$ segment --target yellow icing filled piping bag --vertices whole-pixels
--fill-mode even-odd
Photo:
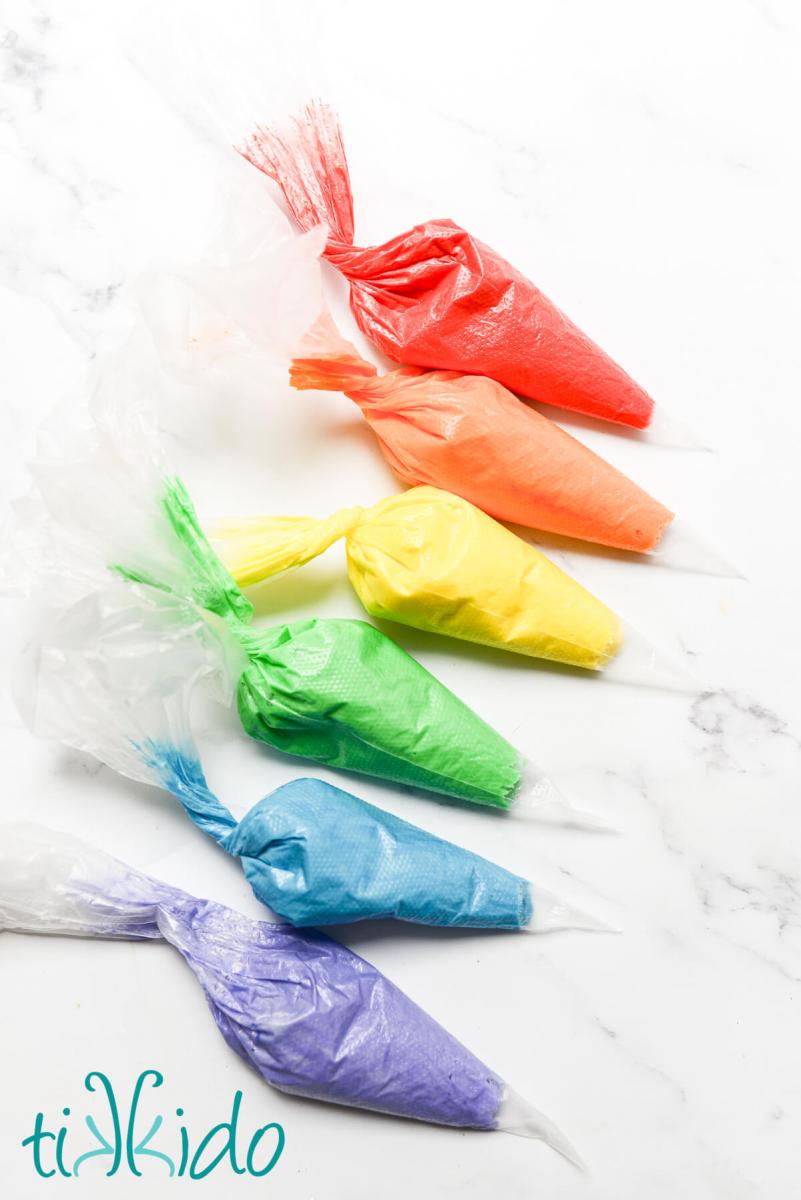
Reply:
[[[143,404],[159,381],[140,377],[146,362],[125,350],[93,397],[93,419],[78,428],[62,430],[51,451],[34,464],[36,519],[20,519],[29,565],[61,603],[90,600],[108,613],[112,631],[119,620],[132,639],[138,629],[143,639],[117,664],[123,677],[138,670],[142,653],[163,657],[163,647],[175,639],[197,649],[199,677],[225,678],[225,698],[235,701],[243,731],[275,752],[317,761],[331,768],[371,776],[491,810],[512,811],[523,789],[524,759],[517,749],[383,632],[364,621],[313,617],[261,629],[251,624],[253,608],[209,546],[186,489],[165,464],[150,414]],[[97,623],[94,607],[75,610],[92,629]],[[569,805],[558,798],[567,824],[581,823]],[[113,598],[107,595],[112,579],[122,588]],[[557,802],[555,790],[549,806],[549,819]],[[23,585],[26,572],[20,570],[16,582]]]
[[[344,508],[325,518],[259,516],[218,521],[211,531],[215,547],[240,587],[246,587],[307,563],[343,537],[350,581],[365,610],[375,618],[399,622],[418,629],[595,672],[607,672],[623,650],[626,658],[626,680],[646,685],[665,686],[659,652],[632,630],[630,647],[625,646],[630,631],[611,610],[535,548],[463,498],[434,487],[422,486],[388,497],[369,508]]]

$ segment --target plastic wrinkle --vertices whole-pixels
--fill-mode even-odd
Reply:
[[[87,596],[66,611],[45,635],[33,640],[22,654],[14,673],[14,697],[22,717],[36,735],[74,746],[136,781],[153,783],[153,773],[139,749],[155,735],[177,747],[192,746],[188,706],[196,684],[222,670],[215,636],[195,608],[161,590],[119,583]]]
[[[102,595],[88,597],[67,613],[31,651],[25,663],[28,703],[23,713],[36,732],[86,751],[125,776],[168,790],[181,804],[189,817],[227,852],[238,857],[257,898],[294,925],[320,925],[389,917],[438,926],[510,929],[528,927],[533,913],[529,882],[482,857],[435,836],[319,779],[303,778],[281,786],[262,799],[238,822],[207,784],[191,728],[191,698],[205,658],[193,632],[185,629],[174,598],[155,590],[119,584]]]
[[[639,440],[646,444],[651,444],[678,449],[707,452],[711,452],[712,448],[709,439],[698,433],[691,425],[672,414],[668,413],[660,405],[654,405],[648,426],[640,432]]]
[[[254,211],[255,199],[235,193],[230,199],[230,211],[224,227],[215,237],[200,263],[164,262],[137,281],[136,294],[141,314],[163,369],[172,377],[193,387],[190,403],[197,403],[197,391],[216,390],[235,401],[234,392],[263,396],[264,381],[272,366],[282,365],[318,315],[323,303],[319,257],[325,242],[325,229],[315,229],[300,236],[265,227],[263,195],[259,188],[259,211]]]
[[[690,573],[699,573],[724,578],[745,580],[746,576],[731,562],[711,547],[685,522],[677,518],[673,522],[658,546],[647,556],[647,560],[656,565],[686,571]]]
[[[694,695],[704,689],[693,674],[678,657],[659,649],[628,623],[621,622],[621,646],[616,656],[604,671],[604,678],[611,682],[677,692],[688,695]]]
[[[242,858],[245,873],[258,898],[296,925],[334,924],[369,918],[394,918],[437,926],[485,928],[522,928],[531,922],[531,902],[528,882],[481,857],[430,834],[320,780],[304,778],[288,783],[261,800],[222,842],[223,848]]]
[[[611,933],[621,933],[620,928],[579,907],[572,905],[545,889],[538,887],[532,896],[532,915],[524,931],[538,934],[574,930]]]
[[[225,520],[212,527],[212,540],[239,586],[247,586],[308,562],[342,536],[345,540],[349,579],[369,615],[483,645],[593,670],[604,669],[620,648],[619,622],[611,611],[536,549],[463,499],[432,487],[418,487],[379,502],[370,509],[344,509],[322,520],[284,517],[259,517]]]
[[[361,330],[391,359],[424,367],[489,376],[507,388],[529,398],[635,428],[647,427],[654,405],[648,394],[563,314],[539,289],[496,253],[450,220],[430,220],[377,247],[354,247],[353,200],[338,118],[326,104],[311,102],[285,130],[259,127],[241,148],[241,154],[277,183],[299,227],[306,230],[323,223],[330,229],[324,256],[349,280],[351,309]]]
[[[543,1141],[579,1169],[586,1170],[586,1166],[575,1148],[553,1122],[506,1084],[499,1112],[497,1126],[498,1130],[519,1136],[538,1139]]]
[[[503,1081],[368,962],[325,935],[251,920],[220,904],[200,899],[146,876],[72,839],[38,826],[13,826],[0,829],[0,930],[166,941],[180,953],[202,987],[215,1022],[225,1041],[271,1085],[287,1093],[447,1125],[485,1130],[496,1128],[505,1085]]]
[[[584,829],[604,833],[617,833],[620,831],[597,815],[573,807],[556,786],[537,766],[529,761],[523,760],[521,780],[510,811],[513,818]]]
[[[237,708],[246,733],[278,750],[348,771],[361,773],[479,804],[507,809],[519,783],[519,756],[516,750],[415,660],[372,625],[356,620],[310,619],[262,631],[241,629],[240,636],[250,662],[237,687]]]
[[[62,463],[55,452],[37,472],[39,499],[46,512],[44,531],[59,553],[49,567],[52,587],[74,578],[71,562],[60,551],[80,542],[82,561],[89,567],[77,590],[96,597],[104,589],[94,580],[116,576],[136,588],[152,633],[146,640],[148,654],[160,654],[159,622],[172,637],[197,640],[210,662],[197,668],[198,677],[213,677],[228,695],[233,691],[245,732],[281,752],[479,804],[507,809],[519,783],[519,755],[510,744],[386,635],[363,621],[317,619],[284,624],[262,631],[251,626],[252,606],[217,557],[204,534],[185,488],[162,462],[147,460],[144,475],[128,442],[129,432],[110,403],[94,419],[104,438],[89,436],[82,452]],[[103,456],[108,443],[115,451],[112,492],[104,490],[111,471]],[[173,608],[166,616],[159,595]],[[87,626],[86,611],[75,619]],[[108,494],[119,500],[110,506]]]
[[[298,389],[341,390],[358,404],[391,468],[406,484],[435,486],[462,497],[497,519],[641,554],[654,549],[673,518],[671,511],[599,456],[539,412],[521,402],[501,384],[484,376],[402,367],[380,377],[337,332],[329,316],[324,314],[298,349],[290,369],[290,382]]]

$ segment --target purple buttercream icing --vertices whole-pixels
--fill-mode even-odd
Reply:
[[[323,933],[252,920],[214,901],[201,900],[127,868],[124,874],[101,884],[71,875],[69,886],[85,913],[79,932],[110,937],[163,938],[180,952],[200,982],[217,1025],[229,1045],[275,1087],[294,1094],[442,1124],[486,1130],[495,1128],[505,1083],[371,964]]]
[[[158,905],[157,919],[160,933],[180,951],[204,988],[213,1016],[226,1041],[268,1081],[283,1091],[438,1123],[482,1129],[495,1128],[504,1082],[368,962],[323,934],[248,919],[216,903],[183,899]]]

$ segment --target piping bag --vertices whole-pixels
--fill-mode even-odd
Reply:
[[[323,313],[301,342],[290,369],[290,382],[298,389],[342,391],[356,403],[375,434],[389,466],[406,484],[434,486],[457,494],[497,519],[646,556],[662,565],[729,576],[738,573],[664,506],[618,470],[536,410],[521,404],[502,384],[484,376],[403,367],[379,377],[376,368],[339,335],[328,312]]]
[[[261,799],[239,822],[208,787],[191,729],[191,700],[197,678],[209,671],[208,632],[201,625],[196,639],[185,603],[163,591],[119,583],[76,602],[23,656],[15,680],[19,710],[34,732],[76,747],[130,778],[165,789],[177,798],[191,819],[226,851],[239,858],[256,897],[293,925],[337,924],[367,919],[394,918],[431,925],[547,931],[567,928],[610,929],[602,922],[482,857],[435,836],[321,780],[305,777],[283,785]]]
[[[362,620],[310,619],[257,630],[250,624],[253,608],[209,546],[184,486],[160,464],[158,442],[144,417],[126,402],[122,416],[101,403],[93,426],[77,432],[77,444],[70,451],[66,432],[60,435],[55,455],[32,465],[43,513],[37,530],[23,514],[23,531],[45,543],[39,557],[49,591],[63,595],[77,579],[79,596],[108,585],[109,572],[152,591],[165,591],[187,602],[173,615],[175,623],[154,635],[152,653],[158,656],[167,639],[212,633],[226,667],[245,732],[281,752],[481,805],[563,823],[607,828],[599,819],[574,811],[546,776],[389,637]]]
[[[392,360],[422,367],[487,376],[529,399],[641,430],[654,426],[654,440],[697,448],[702,444],[685,429],[673,428],[648,394],[562,313],[542,292],[500,256],[448,218],[428,221],[377,247],[355,247],[353,205],[348,168],[337,117],[327,105],[314,100],[284,129],[258,127],[239,152],[278,185],[297,224],[305,231],[324,223],[330,231],[324,256],[349,281],[351,310],[361,331]]]
[[[349,579],[364,608],[374,618],[391,620],[422,630],[597,672],[616,680],[672,689],[691,687],[686,673],[538,550],[462,498],[436,488],[423,486],[386,498],[370,508],[343,508],[325,519],[261,516],[225,519],[212,525],[210,539],[238,584],[244,588],[307,563],[344,537]]]
[[[76,839],[36,825],[0,826],[0,931],[167,942],[177,950],[200,983],[216,1025],[228,1045],[270,1085],[291,1094],[440,1124],[482,1130],[502,1130],[543,1140],[575,1164],[581,1165],[575,1150],[550,1120],[534,1109],[371,964],[324,934],[253,920],[215,901],[199,899],[138,871]]]
[[[621,549],[651,564],[729,576],[739,574],[665,507],[588,448],[489,378],[407,367],[378,378],[375,368],[340,337],[322,303],[319,261],[325,230],[320,228],[270,245],[253,213],[254,197],[235,194],[233,215],[199,264],[174,264],[141,280],[138,291],[142,314],[158,353],[162,375],[190,388],[192,397],[177,420],[176,431],[183,440],[198,427],[197,408],[201,396],[209,399],[208,423],[213,422],[224,398],[229,413],[232,396],[247,398],[246,410],[257,402],[262,410],[269,377],[280,378],[294,354],[290,377],[296,387],[343,390],[358,402],[390,465],[405,483],[437,487],[463,497],[495,518]],[[624,649],[629,655],[638,639],[631,630]],[[647,647],[641,656],[652,666]],[[162,398],[159,411],[171,408]]]

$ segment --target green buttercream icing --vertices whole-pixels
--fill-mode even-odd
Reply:
[[[362,773],[482,804],[508,808],[522,779],[520,759],[515,749],[386,635],[364,621],[314,618],[261,631],[248,626],[254,610],[214,552],[200,526],[189,495],[178,478],[166,479],[161,508],[176,539],[174,578],[160,578],[119,565],[113,568],[124,577],[185,595],[201,607],[222,616],[250,661],[237,686],[238,711],[246,733],[281,751],[346,770]]]
[[[395,643],[371,625],[357,620],[311,619],[260,632],[248,629],[241,641],[251,661],[239,682],[236,700],[245,731],[277,749],[335,767],[376,776],[479,803],[508,808],[522,778],[520,759],[514,748]]]

